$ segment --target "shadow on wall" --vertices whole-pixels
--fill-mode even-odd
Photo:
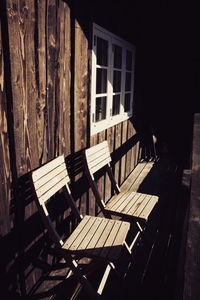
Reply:
[[[5,299],[13,300],[25,298],[28,299],[40,289],[40,285],[43,284],[43,291],[51,285],[47,280],[44,286],[45,278],[48,278],[48,274],[58,265],[58,260],[51,242],[45,230],[35,203],[32,193],[30,179],[30,172],[18,178],[18,194],[17,199],[12,199],[10,213],[13,217],[14,225],[10,233],[0,238],[1,246],[1,267],[0,271],[1,285],[1,296]],[[68,208],[68,204],[63,200],[62,193],[58,193],[51,202],[51,206],[48,207],[58,232],[61,238],[65,239],[74,227],[76,223],[76,221]],[[78,176],[79,178],[76,182],[72,180],[71,188],[74,192],[74,198],[77,202],[77,206],[82,207],[82,202],[86,197],[84,196],[88,189],[88,186],[82,174],[83,169],[80,157],[81,153],[76,153],[76,157],[67,156],[67,160],[69,167],[69,172],[72,177]],[[87,210],[87,204],[85,200],[83,207]],[[55,289],[49,292],[55,293]]]

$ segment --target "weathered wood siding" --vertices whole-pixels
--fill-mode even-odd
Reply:
[[[28,193],[27,173],[60,154],[64,153],[72,180],[72,191],[82,213],[97,214],[94,198],[88,187],[83,171],[81,157],[81,151],[86,147],[94,145],[106,139],[108,140],[113,159],[113,168],[119,185],[124,181],[137,164],[139,152],[139,141],[131,119],[90,137],[89,131],[91,55],[89,27],[90,19],[86,20],[76,13],[76,7],[69,8],[68,1],[56,0],[29,0],[25,1],[9,0],[1,2],[0,61],[0,157],[1,164],[0,171],[0,231],[2,246],[2,268],[1,273],[4,289],[1,293],[7,297],[34,293],[33,286],[49,271],[49,267],[53,262],[52,257],[49,253],[49,242],[41,224],[35,204],[33,200]],[[101,176],[98,183],[106,200],[111,196],[111,189],[106,176]],[[56,225],[62,220],[66,219],[66,228],[70,230],[71,222],[69,213],[62,214],[60,206],[56,216]],[[83,18],[86,23],[83,27]]]

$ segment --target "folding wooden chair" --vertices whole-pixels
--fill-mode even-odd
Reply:
[[[61,255],[65,260],[74,275],[78,280],[78,282],[84,285],[92,299],[98,299],[102,292],[111,269],[115,270],[115,264],[118,259],[122,249],[124,246],[130,253],[125,240],[130,227],[130,223],[126,222],[91,216],[86,215],[85,218],[81,216],[73,199],[68,185],[70,181],[66,167],[64,156],[59,156],[31,173],[31,179],[33,191],[38,208],[45,226],[46,227],[51,238],[55,244]],[[79,223],[75,229],[67,239],[63,241],[58,234],[55,227],[52,222],[47,208],[47,204],[57,192],[61,190],[62,189],[63,194],[79,222]],[[94,289],[91,283],[84,272],[84,270],[79,264],[79,260],[84,257],[91,258],[92,263],[96,262],[105,263],[106,269],[100,283],[98,289]],[[87,265],[87,271],[91,271],[89,267]]]
[[[121,192],[119,187],[115,180],[111,167],[110,168],[111,157],[107,141],[105,141],[84,151],[84,162],[86,174],[93,192],[95,196],[97,203],[105,217],[110,218],[114,215],[119,217],[123,220],[128,220],[131,224],[135,224],[137,229],[135,237],[129,246],[131,250],[140,234],[143,230],[148,219],[150,214],[158,200],[158,197],[156,196],[130,191],[125,191]],[[115,195],[105,204],[100,194],[94,176],[95,173],[104,168],[107,172],[111,181],[111,185],[115,191]]]

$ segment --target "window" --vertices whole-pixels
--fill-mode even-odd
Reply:
[[[93,27],[93,43],[92,60],[91,107],[91,133],[92,135],[123,121],[131,117],[132,116],[134,85],[134,71],[135,51],[135,47],[129,43],[121,39],[98,25],[94,24]]]

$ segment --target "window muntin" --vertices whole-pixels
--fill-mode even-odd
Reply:
[[[127,119],[132,115],[134,83],[134,62],[135,50],[134,46],[119,38],[106,30],[95,24],[93,25],[93,41],[92,62],[91,107],[91,135],[110,127]]]

